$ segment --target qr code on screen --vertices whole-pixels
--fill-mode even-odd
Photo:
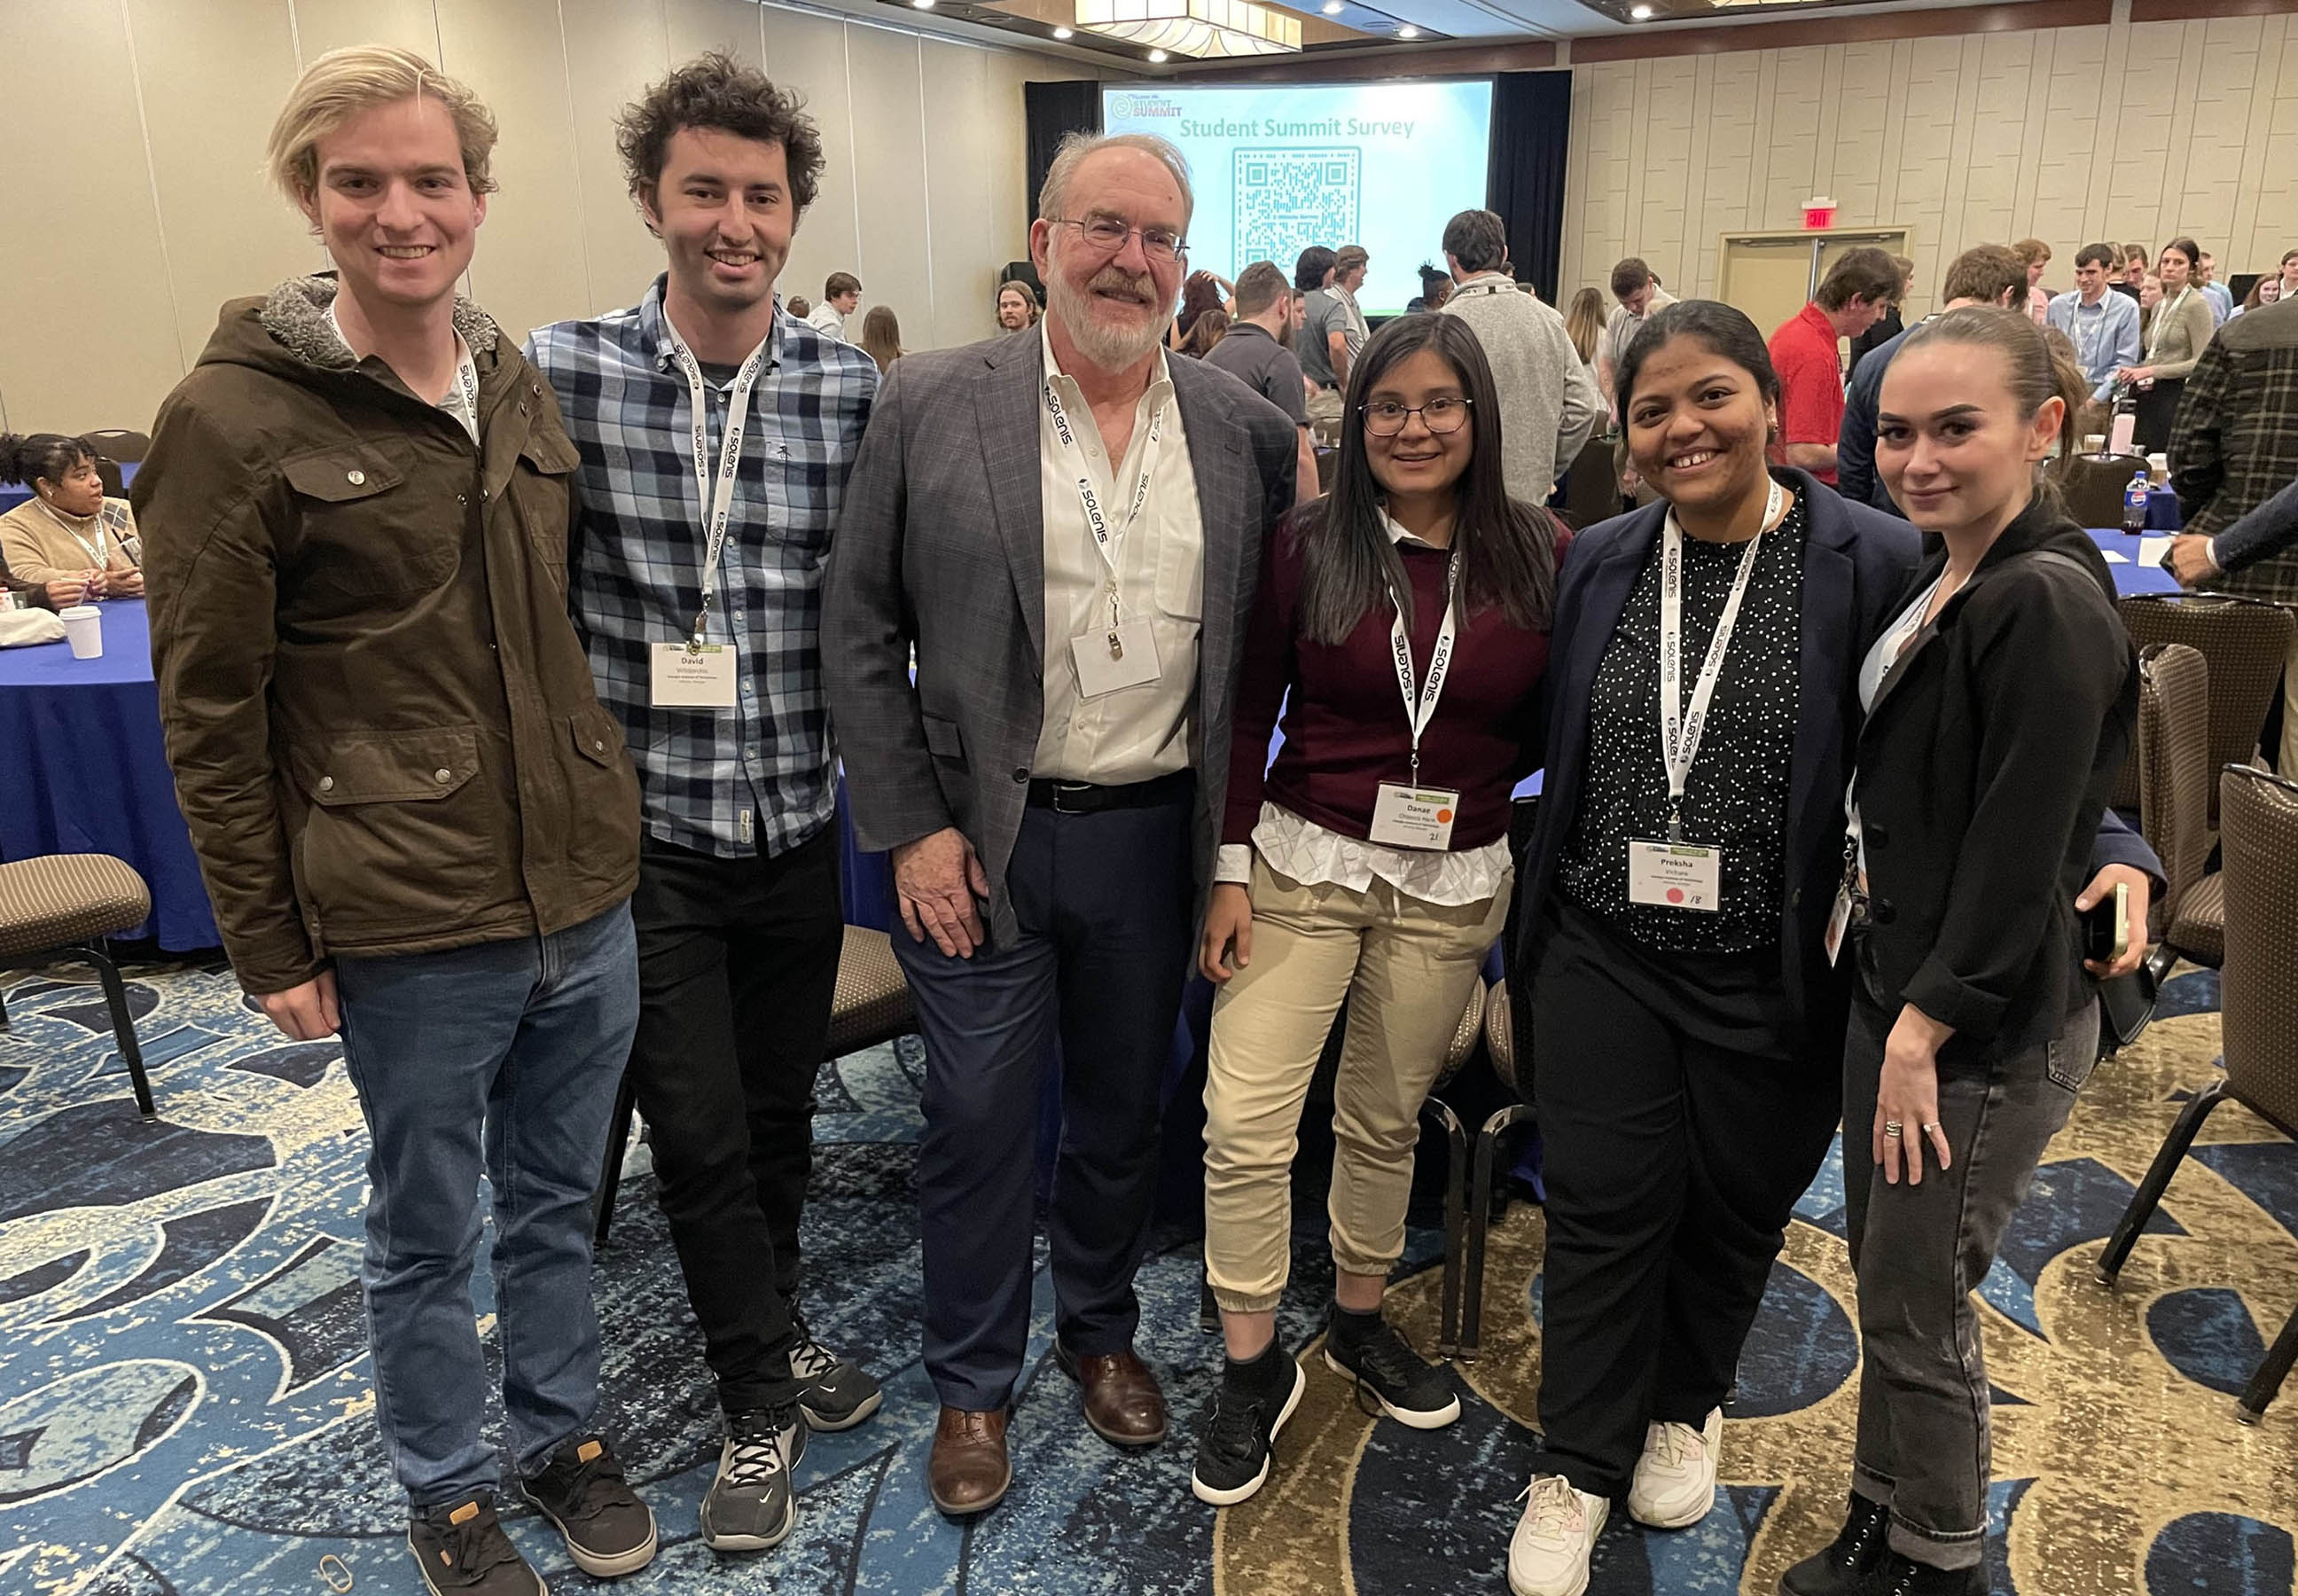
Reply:
[[[1358,240],[1361,152],[1356,146],[1318,149],[1238,149],[1235,152],[1234,220],[1235,259],[1240,262],[1269,260],[1289,268],[1301,251],[1314,244],[1332,248]]]

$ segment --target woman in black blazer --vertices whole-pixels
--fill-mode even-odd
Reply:
[[[1938,539],[1862,667],[1861,692],[1871,707],[1859,740],[1843,886],[1856,991],[1844,1057],[1847,1229],[1857,1279],[1864,1355],[1850,1515],[1836,1544],[1790,1570],[1783,1588],[1798,1596],[1868,1589],[1901,1596],[1984,1596],[1989,1395],[1970,1291],[1988,1272],[2006,1224],[2096,1057],[2098,1013],[2085,962],[2078,892],[2137,718],[2138,662],[2112,603],[2112,575],[2094,544],[2036,474],[2083,397],[2078,375],[2054,366],[2039,328],[2016,312],[1967,307],[1920,327],[1900,348],[1880,393],[1878,471],[1916,527]]]
[[[1792,1210],[1823,1161],[1838,1121],[1848,980],[1822,950],[1845,842],[1844,797],[1860,720],[1857,667],[1921,560],[1920,536],[1905,520],[1845,500],[1801,471],[1767,467],[1779,386],[1761,335],[1743,313],[1715,302],[1685,301],[1656,313],[1624,352],[1617,397],[1635,467],[1666,498],[1575,538],[1561,573],[1545,695],[1550,724],[1539,821],[1519,880],[1513,988],[1530,1021],[1533,1089],[1545,1145],[1548,1241],[1543,1273],[1542,1447],[1508,1564],[1517,1596],[1577,1596],[1613,1498],[1649,1526],[1693,1524],[1712,1506],[1723,1402]],[[1671,543],[1682,562],[1679,702],[1690,699],[1743,560],[1749,573],[1682,790],[1682,847],[1717,851],[1718,909],[1674,908],[1629,863],[1666,835],[1672,803],[1659,715],[1664,567]],[[2093,890],[2134,882],[2141,927],[2153,855],[2120,828],[2101,851],[2112,863]]]

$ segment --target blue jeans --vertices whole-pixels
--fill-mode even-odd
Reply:
[[[497,1484],[495,1456],[480,1435],[486,1376],[468,1283],[483,1226],[476,1192],[483,1168],[492,1187],[496,1231],[493,1262],[505,1403],[516,1461],[523,1475],[539,1468],[553,1448],[590,1423],[598,1397],[599,1330],[591,1290],[591,1206],[615,1097],[638,1019],[639,994],[632,922],[626,905],[551,936],[500,942],[439,953],[338,960],[336,973],[346,1064],[371,1136],[363,1280],[379,1425],[396,1476],[417,1508],[458,1501]]]

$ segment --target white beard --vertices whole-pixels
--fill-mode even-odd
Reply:
[[[1079,351],[1095,365],[1111,371],[1123,371],[1149,355],[1163,340],[1165,330],[1153,315],[1138,329],[1122,329],[1105,326],[1096,318],[1097,304],[1090,293],[1075,291],[1066,277],[1056,273],[1050,276],[1047,283],[1050,310],[1059,317]]]

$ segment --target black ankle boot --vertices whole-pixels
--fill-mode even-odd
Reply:
[[[1780,1588],[1782,1596],[1856,1596],[1864,1579],[1884,1563],[1889,1512],[1883,1505],[1864,1497],[1855,1491],[1849,1494],[1849,1511],[1843,1529],[1826,1549],[1794,1565],[1782,1578]]]
[[[1990,1596],[1990,1586],[1986,1569],[1981,1564],[1952,1570],[1918,1562],[1895,1551],[1888,1551],[1858,1587],[1859,1596]]]

